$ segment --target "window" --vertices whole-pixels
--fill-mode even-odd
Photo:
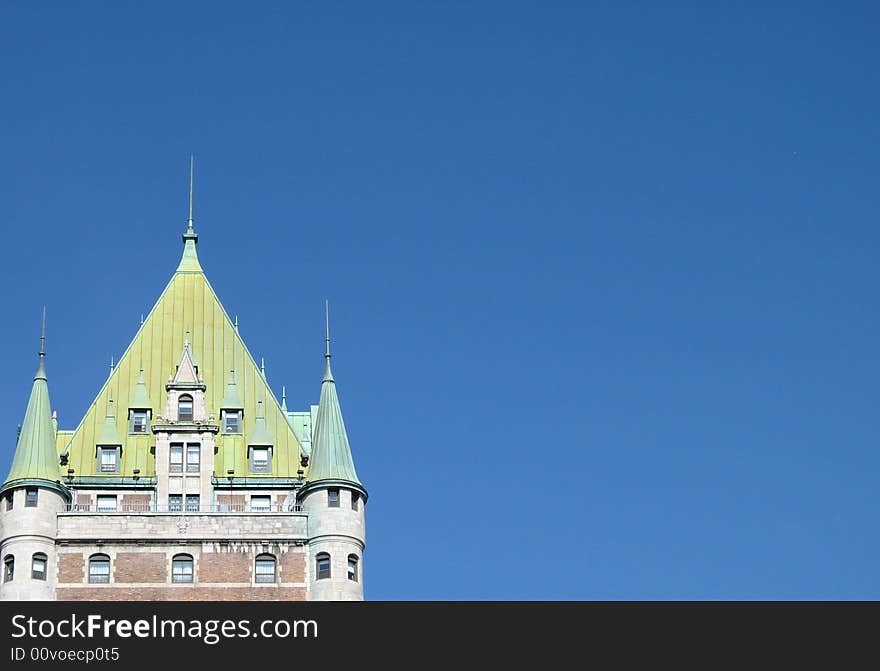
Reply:
[[[319,553],[316,557],[317,575],[317,579],[329,579],[331,576],[331,568],[330,555],[326,553]]]
[[[117,509],[117,499],[116,495],[97,495],[97,510],[100,512],[115,512]]]
[[[104,584],[109,583],[110,575],[110,560],[109,556],[101,554],[91,555],[89,561],[88,582],[95,584]]]
[[[193,558],[189,555],[175,555],[172,562],[172,583],[193,583]]]
[[[351,499],[351,509],[355,511],[359,510],[359,493],[355,492],[352,492]]]
[[[174,512],[178,512],[182,511],[183,500],[182,495],[178,494],[169,495],[169,511]]]
[[[271,500],[269,495],[253,495],[251,498],[251,511],[256,512],[269,512],[271,509]]]
[[[130,433],[147,433],[148,417],[149,413],[145,410],[131,410],[131,418]]]
[[[358,556],[354,554],[350,554],[348,557],[348,580],[358,582],[358,564],[359,560]]]
[[[99,447],[99,458],[100,462],[99,469],[101,473],[115,473],[119,471],[118,447]]]
[[[37,507],[38,495],[38,488],[26,488],[26,498],[25,507]]]
[[[193,400],[191,396],[187,395],[183,395],[179,397],[178,404],[178,421],[193,421]]]
[[[328,507],[340,507],[340,502],[339,497],[340,493],[339,489],[328,489]]]
[[[271,447],[252,447],[250,449],[250,472],[255,474],[262,473],[271,473]]]
[[[232,411],[224,410],[223,415],[224,425],[223,432],[231,434],[241,434],[240,414],[239,411]]]
[[[200,502],[199,495],[186,495],[186,512],[198,512],[200,508]]]
[[[274,583],[276,579],[276,560],[274,556],[269,554],[261,554],[256,557],[255,568],[255,583]]]
[[[4,558],[4,582],[9,582],[13,580],[14,576],[14,556],[9,555]]]
[[[46,580],[47,556],[42,553],[35,553],[32,558],[32,579],[39,580]]]
[[[200,444],[189,443],[187,446],[186,456],[187,462],[187,473],[199,473],[200,453]]]
[[[172,443],[170,446],[170,465],[169,469],[170,473],[182,473],[183,467],[183,447],[182,443]]]
[[[6,503],[6,510],[13,510],[14,501],[13,492],[11,491],[6,493],[5,497]]]

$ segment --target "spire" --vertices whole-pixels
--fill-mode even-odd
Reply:
[[[325,355],[325,371],[323,381],[332,381],[334,380],[331,369],[330,362],[331,357],[330,346],[329,314],[329,301],[325,300],[325,340],[326,346]]]
[[[281,408],[285,415],[285,417],[288,411],[286,401],[286,387],[282,385],[282,401]]]
[[[0,491],[27,484],[35,484],[53,488],[67,496],[67,490],[60,482],[59,456],[56,452],[56,438],[52,419],[45,366],[45,310],[44,308],[41,335],[41,342],[38,367],[34,378],[31,392],[20,430],[9,474]]]
[[[191,154],[190,170],[189,211],[187,229],[183,236],[184,250],[177,272],[202,272],[196,251],[196,244],[198,240],[198,235],[194,232],[193,221],[193,187],[194,159]]]
[[[235,371],[233,368],[230,372],[230,376],[221,405],[221,409],[234,410],[239,410],[244,408],[239,394],[237,388],[235,377]]]
[[[247,445],[267,446],[272,445],[272,441],[269,435],[263,409],[263,400],[258,400],[254,428]]]
[[[121,446],[122,442],[119,437],[117,429],[114,407],[114,403],[111,394],[108,401],[104,424],[98,438],[96,445],[116,446]]]
[[[333,481],[351,484],[363,489],[355,470],[348,438],[336,389],[335,381],[330,370],[329,308],[325,302],[326,353],[325,351],[326,367],[323,379],[318,409],[314,427],[314,435],[307,478],[309,485],[322,481]]]
[[[142,410],[152,409],[144,378],[144,370],[141,364],[139,371],[139,376],[132,399],[129,404],[130,408]]]

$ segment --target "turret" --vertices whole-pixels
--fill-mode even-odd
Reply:
[[[45,310],[38,366],[8,477],[0,489],[0,518],[2,522],[2,535],[0,539],[0,559],[2,563],[2,582],[0,586],[0,600],[54,600],[57,581],[57,558],[55,550],[55,538],[57,526],[57,514],[65,509],[70,500],[70,493],[61,481],[59,458],[56,449],[56,438],[50,405],[45,364]]]
[[[365,545],[365,521],[364,510],[368,495],[356,473],[330,364],[329,316],[327,318],[325,368],[318,410],[313,433],[312,449],[305,483],[298,494],[303,508],[309,515],[309,564],[308,568],[310,600],[364,600],[363,555]]]

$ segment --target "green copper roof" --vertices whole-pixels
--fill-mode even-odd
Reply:
[[[362,487],[356,473],[334,381],[330,365],[329,331],[328,327],[325,374],[323,378],[318,410],[313,433],[313,440],[307,479],[310,485],[325,480],[341,481],[353,483]]]
[[[263,400],[258,400],[254,427],[247,445],[258,445],[265,446],[272,445],[273,442],[268,432],[265,418],[263,410]]]
[[[65,489],[59,484],[60,478],[59,458],[56,449],[56,439],[51,414],[47,380],[44,361],[45,354],[41,350],[38,365],[9,474],[0,491],[16,486],[16,481],[28,481],[27,484],[40,484],[32,481],[47,481],[57,488]]]
[[[117,431],[116,420],[112,398],[110,398],[107,405],[107,409],[103,426],[100,434],[95,445],[116,446],[121,446],[122,442]]]
[[[139,371],[139,376],[132,399],[130,403],[130,408],[145,410],[152,409],[144,378],[144,372],[142,366]]]
[[[227,384],[225,393],[220,407],[223,409],[235,410],[236,409],[243,409],[243,405],[237,388],[234,369],[230,371],[229,380]]]

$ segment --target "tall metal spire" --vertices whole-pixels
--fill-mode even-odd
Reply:
[[[188,233],[194,233],[193,226],[193,193],[194,159],[193,155],[191,155],[190,168],[190,177],[189,200]]]
[[[193,205],[194,163],[194,159],[191,154],[190,166],[189,207],[186,233],[183,234],[184,250],[182,258],[177,270],[185,272],[189,271],[198,272],[202,271],[197,255],[195,246],[198,241],[198,235],[194,230]]]
[[[325,299],[325,340],[326,346],[325,355],[325,373],[322,381],[334,381],[331,369],[330,362],[331,357],[330,344],[329,310],[329,301]]]
[[[46,324],[46,309],[43,305],[41,328],[40,346],[38,368],[34,379],[46,379],[45,362],[45,346]]]

